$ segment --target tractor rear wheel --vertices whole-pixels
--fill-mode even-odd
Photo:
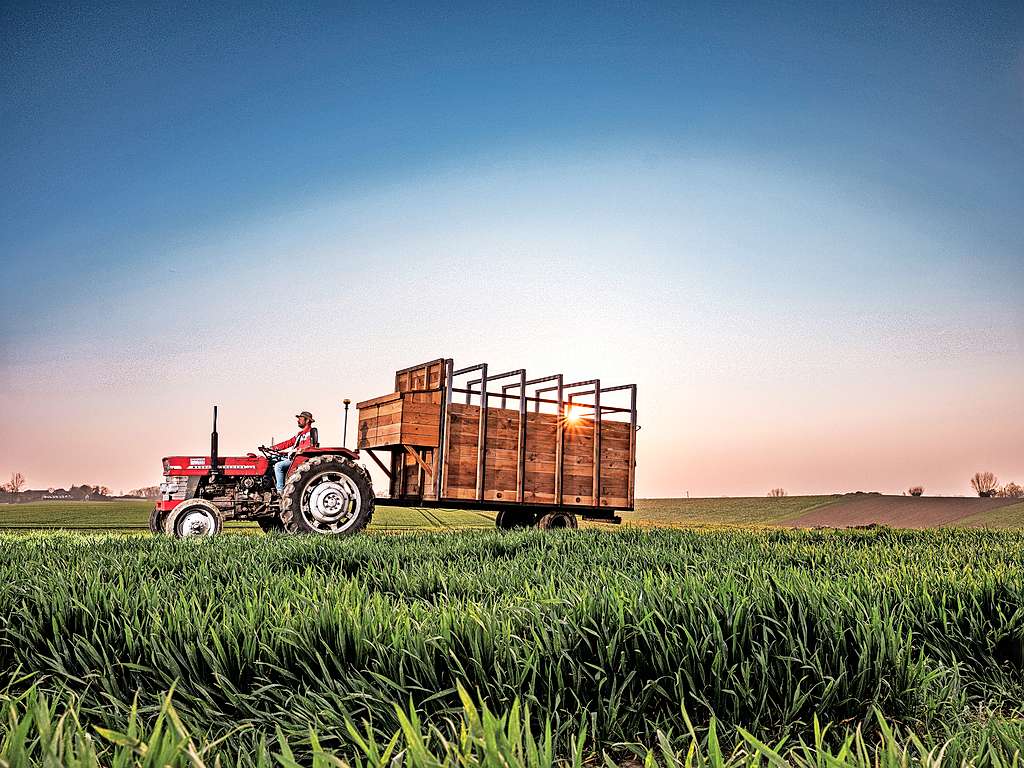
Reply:
[[[178,538],[207,537],[220,533],[223,527],[223,515],[215,505],[208,501],[201,499],[188,499],[177,506],[166,516],[163,526],[163,533]]]
[[[578,522],[576,516],[571,512],[560,510],[550,512],[541,517],[537,523],[537,527],[542,530],[565,529],[578,529]]]
[[[293,533],[313,533],[333,535],[349,535],[361,531],[370,522],[374,510],[375,498],[369,474],[363,467],[342,456],[326,454],[313,457],[299,465],[288,477],[286,486],[281,495],[281,522],[286,532]]]

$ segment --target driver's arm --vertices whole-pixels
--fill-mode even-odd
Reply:
[[[296,444],[297,436],[292,437],[275,445],[270,446],[271,450],[282,452]]]

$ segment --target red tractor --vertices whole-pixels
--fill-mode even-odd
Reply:
[[[276,491],[272,464],[281,456],[271,449],[261,448],[262,456],[252,453],[239,457],[218,457],[217,410],[215,406],[209,456],[173,456],[162,459],[164,480],[160,486],[160,497],[150,517],[150,530],[180,538],[215,535],[220,532],[226,520],[251,520],[257,522],[262,530],[293,533],[350,534],[360,531],[370,522],[375,506],[375,496],[369,473],[358,461],[360,453],[341,447],[319,447],[316,429],[312,430],[312,446],[296,454],[288,471],[286,485],[282,493]]]

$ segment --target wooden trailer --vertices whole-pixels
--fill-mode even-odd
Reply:
[[[440,359],[396,371],[394,392],[358,403],[358,448],[367,453],[389,478],[389,496],[376,499],[378,504],[488,510],[497,511],[497,526],[576,527],[576,517],[619,523],[618,511],[633,510],[637,420],[635,384],[603,387],[599,379],[565,383],[561,374],[529,379],[524,369],[490,375],[487,363],[456,369],[451,359]]]

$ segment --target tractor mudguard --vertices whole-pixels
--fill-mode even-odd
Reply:
[[[308,448],[296,454],[288,470],[288,476],[307,460],[313,457],[326,454],[339,455],[354,461],[359,461],[360,456],[358,450],[354,451],[346,448],[336,447],[319,447],[315,448]]]

